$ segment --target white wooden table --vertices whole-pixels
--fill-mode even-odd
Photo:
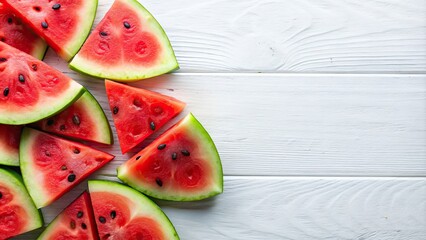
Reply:
[[[220,152],[225,174],[225,190],[223,194],[206,201],[188,203],[158,202],[172,221],[183,240],[214,239],[363,239],[426,239],[426,1],[420,0],[222,0],[144,0],[143,4],[152,12],[165,29],[176,52],[181,69],[175,73],[157,78],[142,81],[134,85],[167,94],[187,102],[187,109],[179,117],[190,111],[194,113],[210,132]],[[89,88],[103,106],[113,127],[102,80],[92,79],[73,72],[50,50],[45,61],[60,69]],[[91,177],[116,180],[114,169],[133,154],[121,155],[116,137],[116,145],[102,148],[116,155],[116,159]],[[86,188],[86,183],[81,183],[77,188],[43,211],[46,222],[50,222],[56,214]],[[112,4],[112,0],[100,0],[96,24]],[[37,231],[17,239],[30,239],[37,235]]]

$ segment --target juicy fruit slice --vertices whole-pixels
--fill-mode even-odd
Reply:
[[[33,125],[35,127],[45,131],[73,138],[91,141],[106,144],[112,144],[113,141],[111,129],[107,118],[100,105],[90,92],[86,90],[84,94],[79,99],[66,109],[58,114],[38,122]]]
[[[20,126],[8,125],[0,124],[0,164],[12,166],[19,166],[19,144],[22,127]]]
[[[105,82],[106,90],[117,133],[119,140],[122,153],[126,153],[164,125],[182,111],[186,104],[173,98],[161,94],[138,88],[131,87],[126,85],[106,80]]]
[[[131,188],[116,182],[99,180],[90,180],[88,185],[94,211],[95,219],[100,239],[116,240],[129,239],[144,239],[167,240],[179,239],[174,227],[168,218],[156,204],[139,192]]]
[[[92,210],[91,202],[89,194],[86,192],[84,192],[61,212],[47,227],[43,232],[37,239],[40,240],[73,239],[77,240],[82,239],[86,240],[97,239],[97,234],[95,222]]]
[[[156,198],[177,201],[191,201],[203,199],[219,194],[223,191],[223,176],[220,158],[213,142],[209,135],[203,127],[193,115],[190,114],[168,130],[147,147],[134,156],[118,168],[118,178],[129,185],[142,192],[148,195]]]
[[[114,156],[89,147],[81,144],[66,140],[35,130],[28,128],[24,128],[21,138],[20,147],[20,166],[24,181],[27,188],[37,207],[40,208],[48,205],[68,191],[82,180],[114,158]]]
[[[6,43],[39,59],[43,59],[44,56],[47,49],[47,45],[43,39],[39,37],[30,29],[24,24],[23,24],[21,19],[15,16],[15,14],[8,7],[4,5],[0,2],[0,40]]]
[[[0,168],[0,239],[6,239],[13,236],[39,228],[43,225],[43,220],[41,214],[36,208],[22,182],[22,180],[18,174],[8,170]]]
[[[4,0],[5,5],[11,8],[19,17],[51,46],[64,60],[69,61],[78,51],[86,39],[89,33],[94,20],[98,4],[97,0],[74,0],[52,1],[17,0]]]
[[[162,28],[152,15],[136,0],[116,0],[111,8],[89,37],[79,52],[75,57],[70,64],[71,69],[82,72],[89,75],[101,78],[113,79],[119,81],[133,81],[160,75],[178,68],[178,64],[172,48],[167,36]]]
[[[79,97],[84,91],[83,87],[79,84],[59,71],[54,69],[41,61],[0,41],[0,123],[6,124],[17,125],[31,123],[52,115],[65,108]]]

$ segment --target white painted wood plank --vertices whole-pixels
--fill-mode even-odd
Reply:
[[[426,75],[297,75],[252,74],[240,75],[228,75],[178,74],[142,81],[134,85],[175,97],[187,103],[185,111],[176,120],[182,117],[190,110],[203,123],[215,141],[221,155],[225,174],[230,175],[281,175],[344,176],[426,176]],[[111,120],[111,114],[104,91],[103,81],[94,79],[82,80],[76,73],[71,75],[93,91]],[[118,157],[101,172],[107,174],[115,174],[115,168],[139,150],[141,147],[122,157],[116,138],[116,145],[104,148]]]
[[[225,183],[225,192],[215,198],[204,201],[187,203],[158,202],[174,224],[182,239],[244,239],[248,240],[271,239],[325,239],[329,240],[336,239],[342,240],[347,239],[370,240],[374,239],[389,240],[421,240],[426,239],[426,178],[290,178],[270,177],[266,178],[246,177],[227,177]],[[84,189],[86,185],[81,186],[68,195],[66,201],[60,201],[42,210],[47,223],[67,204]],[[16,239],[28,239],[38,234],[33,232]]]
[[[163,26],[170,38],[181,66],[180,72],[341,72],[422,72],[426,72],[426,1],[420,0],[344,0],[340,1],[330,0],[319,0],[315,1],[305,0],[236,0],[232,1],[220,0],[195,1],[191,0],[168,0],[164,1],[148,0],[140,0],[154,15]],[[111,5],[113,0],[100,1],[96,23],[100,20]]]

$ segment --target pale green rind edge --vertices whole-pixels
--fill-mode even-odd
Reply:
[[[40,60],[43,60],[47,52],[48,48],[48,46],[46,42],[41,38],[40,37],[35,45],[34,50],[31,54],[34,57]]]
[[[2,151],[0,151],[0,163],[1,165],[12,166],[19,166],[19,152],[17,153],[10,153]]]
[[[43,217],[40,211],[35,206],[33,201],[27,191],[25,187],[22,179],[20,175],[11,170],[3,169],[5,168],[0,168],[0,181],[4,182],[7,181],[16,187],[14,191],[19,192],[23,195],[21,196],[22,200],[27,200],[27,202],[23,203],[22,207],[27,211],[29,217],[27,220],[29,221],[28,226],[22,233],[34,230],[43,226],[44,222]]]
[[[142,205],[146,208],[148,206],[155,214],[155,220],[159,221],[160,225],[161,225],[163,230],[168,231],[168,235],[173,238],[165,238],[171,240],[173,239],[178,240],[180,239],[178,235],[174,226],[170,220],[160,207],[150,199],[141,193],[123,184],[117,182],[104,180],[89,180],[88,183],[89,193],[100,192],[113,192],[121,195],[126,198],[128,198],[133,202]]]
[[[91,76],[99,78],[109,79],[121,82],[132,82],[161,75],[179,69],[179,65],[169,39],[163,28],[150,12],[145,8],[136,0],[123,0],[134,7],[139,9],[141,12],[140,16],[144,17],[146,16],[152,19],[151,24],[153,30],[158,29],[158,33],[162,35],[157,37],[164,47],[165,54],[163,60],[166,64],[161,64],[160,67],[154,67],[150,71],[141,73],[138,69],[143,69],[143,67],[138,68],[133,72],[125,72],[127,71],[109,73],[102,65],[79,56],[78,53],[70,63],[69,68],[75,71]]]
[[[168,194],[159,194],[156,192],[148,190],[145,188],[138,185],[136,180],[134,181],[126,176],[126,170],[122,170],[124,164],[117,168],[117,177],[125,183],[143,193],[154,198],[165,200],[176,201],[196,201],[212,197],[222,193],[223,191],[223,170],[219,154],[215,145],[211,137],[201,123],[196,119],[192,113],[190,113],[182,120],[181,120],[183,124],[191,124],[191,127],[195,128],[196,131],[191,132],[196,133],[204,140],[204,143],[208,143],[209,147],[211,147],[213,152],[215,153],[213,165],[216,174],[217,180],[213,186],[215,186],[219,189],[214,189],[206,194],[189,196],[188,197],[176,196],[172,196]]]
[[[69,40],[69,44],[66,45],[63,50],[64,53],[59,54],[64,60],[68,62],[75,56],[82,46],[86,40],[89,35],[95,19],[98,6],[98,0],[83,0],[89,3],[87,7],[85,12],[82,13],[85,25],[79,26],[79,31],[75,33],[74,38]]]
[[[66,93],[61,95],[57,97],[59,99],[63,101],[54,101],[53,97],[51,103],[53,103],[48,106],[40,103],[36,110],[32,110],[31,114],[29,113],[24,114],[22,113],[13,114],[13,113],[4,114],[0,114],[0,123],[4,124],[15,125],[20,125],[32,123],[51,116],[57,113],[66,108],[78,99],[84,92],[83,86],[76,82],[72,80],[70,83],[70,88],[66,92]]]

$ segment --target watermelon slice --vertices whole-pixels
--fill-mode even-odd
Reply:
[[[223,176],[221,162],[215,146],[209,135],[203,127],[193,115],[190,114],[168,130],[148,146],[118,168],[118,178],[129,185],[142,192],[150,196],[160,199],[179,201],[192,201],[207,198],[218,194],[223,191]]]
[[[78,51],[86,39],[89,33],[95,17],[98,3],[97,0],[63,0],[57,1],[11,0],[3,0],[4,4],[11,8],[20,18],[40,36],[46,40],[47,42],[64,60],[69,61]]]
[[[116,182],[99,180],[89,180],[89,189],[93,207],[96,222],[100,239],[104,240],[141,239],[170,240],[179,239],[174,227],[168,218],[156,204],[139,192],[131,188]]]
[[[0,41],[0,123],[6,124],[17,125],[31,123],[52,115],[63,109],[80,97],[84,90],[82,86],[57,70],[56,70],[39,60]]]
[[[19,144],[22,126],[7,125],[0,124],[0,164],[12,166],[19,166]]]
[[[113,141],[111,129],[107,118],[101,107],[97,101],[89,91],[86,91],[78,100],[66,109],[58,114],[35,123],[33,126],[42,130],[60,135],[67,136],[72,138],[86,140],[106,144],[112,144]]]
[[[4,5],[0,1],[0,41],[4,42],[39,59],[43,59],[44,56],[47,49],[47,45],[43,39],[39,37],[30,29],[22,23],[22,20],[15,16],[15,14],[8,7]]]
[[[12,171],[0,168],[0,239],[7,239],[10,237],[36,229],[43,225],[43,221],[42,216],[35,206],[23,184],[20,176]]]
[[[92,210],[91,202],[89,194],[85,191],[59,214],[47,227],[43,232],[37,239],[40,240],[49,240],[66,239],[71,240],[73,239],[78,240],[82,239],[87,240],[93,240],[98,239],[97,234],[95,222]]]
[[[70,63],[71,69],[93,76],[101,78],[113,79],[119,81],[133,81],[160,75],[178,68],[178,64],[172,48],[167,36],[162,28],[152,15],[136,0],[115,0],[113,5],[82,47],[80,51]]]
[[[24,181],[27,188],[37,207],[40,208],[48,205],[61,196],[92,173],[113,159],[114,156],[94,149],[84,145],[66,140],[35,130],[28,128],[24,128],[21,138],[20,147],[20,166]]]
[[[182,111],[186,104],[173,98],[143,89],[133,87],[107,80],[105,84],[110,106],[118,136],[122,153],[126,153],[164,125]]]

